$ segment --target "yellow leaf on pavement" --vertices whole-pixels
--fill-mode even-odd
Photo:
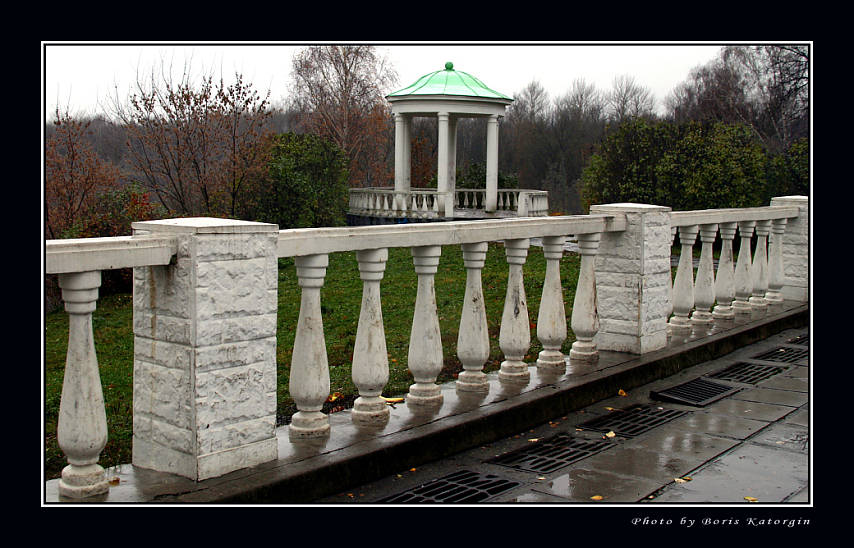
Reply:
[[[603,500],[604,497],[600,495],[595,495],[591,497],[590,496],[591,500],[595,500],[597,501],[599,500]]]
[[[749,502],[758,502],[758,499],[754,497],[748,496],[746,496],[743,498]]]
[[[606,433],[604,437],[609,438],[613,438],[617,435],[612,431],[608,431],[610,432]]]
[[[621,389],[618,391],[618,395],[620,396],[624,396],[624,397],[628,395],[623,389]]]

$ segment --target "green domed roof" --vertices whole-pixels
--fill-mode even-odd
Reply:
[[[409,96],[434,95],[448,95],[496,99],[513,100],[513,99],[488,87],[475,77],[465,72],[454,70],[452,62],[446,62],[444,70],[439,70],[425,75],[409,86],[389,94],[386,98],[395,98]]]

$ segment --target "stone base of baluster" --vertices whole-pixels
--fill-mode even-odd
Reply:
[[[319,411],[300,411],[293,415],[289,428],[289,439],[292,441],[303,439],[309,439],[327,437],[330,433],[330,427],[327,416]]]
[[[553,373],[563,373],[566,369],[566,363],[564,354],[562,352],[555,350],[544,350],[539,353],[538,358],[536,363],[538,368],[543,371]]]
[[[766,310],[768,305],[768,301],[764,297],[758,296],[751,296],[749,299],[749,304],[751,308],[755,310],[762,311]]]
[[[383,426],[388,423],[390,416],[390,412],[385,401],[378,396],[361,396],[355,400],[351,415],[353,423],[362,426]]]
[[[416,383],[410,386],[409,391],[405,398],[407,405],[421,407],[437,407],[442,405],[443,401],[443,395],[439,386],[434,383]]]
[[[732,321],[735,317],[735,313],[730,305],[716,305],[713,310],[712,315],[714,321]]]
[[[778,291],[770,290],[765,294],[765,299],[769,305],[782,304],[784,300],[781,293]]]
[[[576,340],[572,345],[569,355],[570,363],[587,364],[597,363],[599,359],[599,354],[596,345],[591,341]]]
[[[680,316],[674,315],[668,324],[668,330],[671,335],[678,336],[690,335],[694,329],[691,320],[686,316]]]
[[[530,380],[530,373],[528,369],[528,365],[523,361],[517,360],[512,360],[508,359],[501,363],[498,376],[500,381],[515,383],[528,383]]]
[[[733,311],[736,315],[750,315],[752,310],[751,304],[747,301],[743,301],[737,300],[732,303],[731,307]]]
[[[83,466],[68,465],[62,471],[61,478],[58,485],[59,494],[62,496],[76,499],[89,497],[109,492],[109,483],[106,478],[104,468],[97,464],[91,464]]]
[[[455,385],[457,390],[465,392],[471,392],[484,393],[489,392],[489,383],[486,374],[481,371],[473,371],[463,370],[459,375]]]
[[[712,330],[714,326],[713,316],[710,312],[703,310],[695,310],[691,318],[691,322],[694,333],[698,335],[706,334]]]

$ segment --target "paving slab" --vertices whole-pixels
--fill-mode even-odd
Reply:
[[[616,503],[636,503],[657,490],[661,485],[660,481],[639,477],[628,477],[602,470],[593,470],[585,468],[577,468],[564,473],[549,481],[531,487],[532,491],[556,496],[566,502],[589,503],[593,502]]]
[[[759,387],[774,389],[809,393],[809,382],[808,378],[804,377],[799,378],[783,376],[776,376],[768,380],[759,383]]]
[[[750,439],[751,443],[778,447],[798,452],[807,453],[809,449],[809,428],[792,424],[780,423],[775,423],[762,431],[754,437]]]
[[[737,399],[730,397],[711,404],[703,409],[704,412],[729,415],[769,422],[775,421],[783,417],[793,411],[792,407]]]
[[[808,406],[805,406],[790,414],[785,417],[784,422],[798,425],[806,427],[810,427],[810,411]]]
[[[768,422],[749,419],[735,416],[712,413],[690,413],[671,422],[672,427],[695,432],[704,433],[726,438],[728,437],[743,440],[753,435],[762,429],[768,427]]]
[[[793,407],[797,408],[804,404],[808,401],[808,394],[804,392],[797,392],[786,390],[780,390],[762,387],[748,390],[743,390],[732,396],[733,399],[754,402],[768,403],[773,404]]]

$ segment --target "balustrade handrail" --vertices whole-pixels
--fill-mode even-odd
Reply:
[[[766,207],[714,209],[683,211],[672,211],[671,216],[671,227],[677,227],[743,221],[753,221],[792,218],[799,216],[799,207],[791,206],[764,206]]]
[[[45,241],[45,274],[54,274],[95,271],[169,264],[177,252],[177,238],[173,236],[147,235],[50,240]]]
[[[464,244],[499,240],[623,231],[626,227],[626,216],[616,215],[593,214],[588,215],[554,216],[550,217],[494,220],[462,221],[416,224],[293,229],[279,231],[278,248],[278,257],[287,257],[371,249]]]

